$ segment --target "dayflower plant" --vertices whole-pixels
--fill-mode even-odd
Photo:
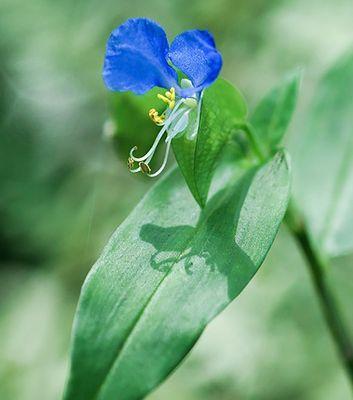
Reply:
[[[222,60],[211,35],[204,31],[190,31],[179,34],[169,48],[165,33],[159,25],[147,19],[132,19],[117,28],[109,37],[103,75],[107,86],[112,90],[142,94],[154,87],[166,88],[166,93],[157,95],[167,107],[161,115],[153,107],[148,115],[161,128],[150,150],[143,157],[136,157],[132,148],[129,162],[132,172],[143,172],[150,176],[157,176],[164,169],[172,140],[177,162],[182,174],[172,173],[148,192],[130,215],[115,232],[89,274],[82,288],[73,330],[70,374],[64,396],[64,400],[127,400],[144,398],[170,374],[188,353],[208,324],[246,287],[262,264],[272,245],[284,216],[288,227],[305,257],[326,318],[347,371],[353,383],[352,362],[353,346],[324,274],[329,266],[329,259],[344,254],[353,248],[352,237],[344,237],[344,233],[352,232],[349,218],[338,218],[335,206],[352,204],[352,195],[348,188],[351,166],[347,159],[352,153],[347,145],[350,141],[353,104],[350,97],[342,95],[342,87],[353,88],[353,56],[351,52],[327,74],[321,83],[305,133],[310,138],[298,143],[296,194],[290,205],[291,174],[290,159],[285,149],[278,149],[295,108],[300,78],[299,74],[292,75],[265,96],[249,117],[245,101],[240,92],[227,81],[220,79],[203,94],[203,90],[215,81],[221,69]],[[162,167],[152,174],[149,164],[157,147],[164,135],[167,149]],[[325,178],[336,196],[332,209],[332,190],[319,190],[317,161],[321,160],[325,154]],[[249,159],[242,161],[232,141],[241,129],[243,135],[238,142],[244,144],[243,137],[248,140]],[[213,193],[208,197],[213,171],[228,143],[232,147],[219,175],[214,177]],[[340,119],[344,122],[332,133],[332,127],[337,125],[337,104],[341,107]],[[345,157],[341,166],[337,169],[337,159]],[[183,176],[194,198],[185,187]],[[347,206],[339,215],[347,215]]]
[[[166,34],[161,26],[151,20],[144,18],[129,19],[113,31],[108,39],[103,70],[103,78],[106,85],[110,90],[120,92],[131,91],[138,95],[143,94],[155,87],[167,88],[165,95],[158,94],[158,98],[166,104],[166,109],[160,114],[153,107],[148,113],[153,122],[161,128],[152,146],[146,154],[140,157],[135,157],[136,146],[131,149],[128,165],[132,173],[142,172],[151,177],[159,175],[163,170],[167,162],[172,139],[179,133],[183,132],[189,123],[193,123],[192,136],[197,134],[200,115],[203,90],[214,82],[218,76],[222,66],[222,58],[216,47],[213,37],[208,31],[200,30],[192,30],[184,32],[177,36],[169,47]],[[156,172],[152,173],[149,164],[160,142],[165,134],[166,150],[162,165]],[[192,109],[197,111],[196,120],[189,118]]]

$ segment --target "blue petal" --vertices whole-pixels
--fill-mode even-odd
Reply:
[[[213,37],[208,31],[194,30],[187,31],[177,36],[171,45],[169,53],[169,57],[173,64],[183,72],[192,82],[197,91],[209,86],[219,75],[222,65],[222,58],[216,47]]]
[[[163,87],[168,89],[177,85],[177,75],[174,69],[168,64],[167,59],[169,47],[166,35],[162,27],[153,21],[143,18],[137,18],[128,20],[113,31],[108,40],[107,44],[103,70],[103,78],[106,85],[110,90],[117,91],[132,91],[137,94],[142,94],[149,90],[155,86]]]

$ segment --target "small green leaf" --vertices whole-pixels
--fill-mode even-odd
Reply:
[[[273,89],[263,98],[254,111],[253,115],[251,117],[251,123],[256,130],[260,139],[269,146],[270,149],[275,149],[282,139],[286,131],[293,114],[297,102],[297,98],[300,80],[300,73],[296,72],[285,78],[278,86]]]
[[[215,171],[216,163],[222,150],[229,140],[232,133],[234,133],[238,126],[244,123],[247,113],[247,108],[244,100],[240,92],[229,83],[222,79],[218,79],[215,83],[205,90],[203,94],[199,128],[197,134],[193,136],[189,131],[194,129],[194,125],[190,124],[184,133],[175,138],[172,143],[176,159],[188,185],[196,201],[203,207],[206,203],[208,193],[212,177]]]
[[[351,52],[338,61],[319,83],[314,99],[299,135],[293,142],[293,158],[295,162],[295,169],[294,192],[298,207],[304,212],[309,229],[317,244],[327,256],[337,256],[353,250],[353,127],[353,52]]]
[[[178,170],[173,171],[157,183],[114,234],[87,278],[83,286],[74,325],[70,376],[65,395],[65,400],[129,400],[142,398],[157,386],[180,362],[192,347],[208,323],[230,303],[246,286],[262,263],[274,239],[286,209],[289,195],[289,171],[285,154],[279,153],[265,165],[247,171],[227,173],[215,180],[214,187],[218,188],[203,211],[199,208],[186,187]]]

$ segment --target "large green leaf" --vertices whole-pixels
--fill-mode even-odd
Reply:
[[[318,86],[313,103],[308,112],[307,118],[304,122],[301,136],[293,143],[295,180],[294,191],[298,205],[304,212],[308,226],[319,247],[327,256],[336,256],[353,250],[353,128],[353,51],[338,62],[323,78]]]
[[[197,202],[203,207],[206,203],[207,197],[215,167],[223,148],[228,142],[231,134],[235,132],[240,125],[244,124],[247,113],[247,108],[244,100],[240,92],[229,83],[222,79],[218,79],[215,83],[205,90],[203,94],[199,128],[196,136],[191,135],[188,129],[194,129],[191,123],[184,133],[173,140],[173,150],[180,168],[191,191]]]
[[[270,149],[275,148],[280,142],[287,129],[296,105],[300,78],[299,71],[288,76],[277,86],[268,93],[261,101],[255,109],[253,114],[251,117],[251,122],[262,141],[268,145]]]
[[[289,172],[285,154],[279,153],[265,165],[235,175],[231,168],[221,178],[215,179],[214,194],[203,211],[199,208],[186,187],[179,171],[175,170],[157,183],[114,234],[84,283],[74,324],[70,378],[66,389],[65,400],[122,400],[142,398],[164,379],[178,364],[191,348],[207,324],[239,294],[251,279],[263,261],[273,241],[286,209],[289,195]]]

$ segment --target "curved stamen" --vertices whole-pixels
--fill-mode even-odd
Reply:
[[[203,93],[201,92],[198,102],[195,97],[179,99],[173,107],[168,116],[165,120],[162,128],[156,137],[151,147],[145,155],[141,157],[135,157],[133,154],[137,147],[133,147],[130,151],[130,157],[128,160],[128,164],[129,168],[132,168],[136,161],[139,165],[136,169],[130,169],[130,172],[135,173],[141,172],[152,178],[158,176],[164,169],[167,163],[172,140],[177,134],[183,130],[188,123],[189,115],[192,109],[194,109],[197,105],[196,129],[190,134],[193,138],[197,133],[200,120],[201,102]],[[152,173],[149,164],[152,159],[161,139],[167,131],[167,135],[165,140],[166,144],[166,148],[164,158],[161,166],[156,172]],[[160,117],[155,109],[150,109],[150,117],[154,119],[164,116],[164,112]],[[167,92],[166,95],[169,100],[174,100],[173,95],[175,94]],[[183,103],[186,107],[179,109]],[[171,125],[174,121],[174,126]]]
[[[181,109],[177,112],[176,112],[180,105],[183,103],[184,99],[181,99],[175,106],[169,117],[165,122],[162,129],[161,130],[157,136],[151,148],[150,149],[144,156],[140,157],[136,157],[132,154],[137,148],[135,145],[130,151],[130,158],[137,162],[144,161],[150,157],[155,151],[162,137],[169,126],[177,116],[179,116],[182,111]]]
[[[135,169],[130,169],[129,172],[133,173],[137,173],[141,171],[141,168],[139,167]]]
[[[138,162],[146,160],[151,154],[152,156],[158,144],[165,132],[168,126],[169,125],[165,124],[162,129],[161,129],[154,142],[149,151],[143,156],[139,157],[135,157],[133,154],[133,152],[137,150],[137,146],[134,146],[130,151],[130,156],[134,161]]]
[[[167,143],[166,150],[163,162],[161,166],[157,171],[152,174],[147,174],[147,176],[152,177],[150,178],[158,176],[164,169],[167,163],[169,153],[170,149],[171,141],[168,141]]]

